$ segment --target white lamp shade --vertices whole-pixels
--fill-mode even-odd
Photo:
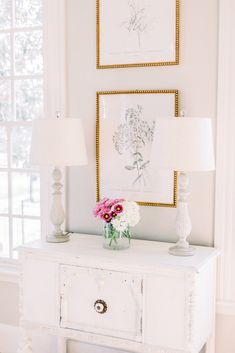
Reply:
[[[41,119],[33,121],[33,126],[31,148],[31,165],[42,165],[63,167],[64,166],[75,166],[87,164],[87,157],[84,136],[81,119],[61,118],[55,119]]]
[[[193,118],[186,117],[182,118],[168,118],[156,119],[156,124],[154,140],[152,146],[151,161],[151,165],[158,168],[179,171],[205,171],[214,170],[215,168],[211,119],[207,118]]]

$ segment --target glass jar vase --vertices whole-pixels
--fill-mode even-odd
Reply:
[[[114,250],[119,250],[126,249],[130,247],[130,243],[131,235],[130,229],[129,225],[128,228],[124,231],[117,231],[113,226],[111,223],[105,223],[104,228],[104,248]]]

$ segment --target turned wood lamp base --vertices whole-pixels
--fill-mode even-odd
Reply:
[[[169,249],[169,254],[176,256],[191,256],[195,255],[196,250],[195,247],[191,246],[186,247],[188,248],[183,248],[177,245],[174,246],[170,248]]]
[[[57,235],[51,234],[53,235],[49,235],[46,237],[46,241],[52,243],[61,243],[66,242],[70,240],[70,236],[68,232],[66,232],[59,235]]]

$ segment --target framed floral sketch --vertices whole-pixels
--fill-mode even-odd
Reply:
[[[176,207],[177,194],[177,173],[173,171],[161,170],[152,170],[150,158],[151,146],[154,134],[158,132],[155,121],[157,117],[167,117],[178,116],[178,90],[137,90],[135,91],[113,91],[97,92],[96,148],[97,195],[97,202],[105,197],[112,198],[124,198],[138,202],[140,205],[168,207]]]
[[[179,24],[180,0],[96,0],[97,8],[97,69],[149,66],[171,65],[175,65],[179,64]]]

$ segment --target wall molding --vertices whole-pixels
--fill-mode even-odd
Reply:
[[[220,0],[219,25],[219,42],[218,65],[218,95],[217,118],[217,160],[216,183],[215,216],[215,246],[222,250],[219,261],[218,272],[218,301],[224,303],[230,303],[235,301],[235,281],[234,260],[235,244],[234,240],[235,230],[235,155],[235,143],[234,139],[235,125],[235,70],[234,66],[235,58],[235,47],[234,43],[235,31],[235,7],[234,0]]]
[[[229,316],[235,316],[235,300],[234,302],[218,301],[216,307],[216,313],[219,314]]]

